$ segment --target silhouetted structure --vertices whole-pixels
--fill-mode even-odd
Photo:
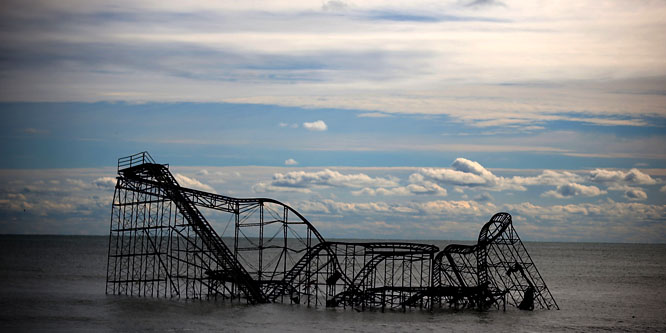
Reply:
[[[359,243],[326,241],[306,218],[290,207],[272,199],[264,198],[240,199],[181,187],[170,172],[168,165],[155,163],[147,152],[119,158],[117,180],[112,207],[106,286],[106,293],[156,297],[211,298],[254,303],[280,302],[303,304],[318,307],[348,307],[360,310],[371,308],[392,309],[451,307],[484,309],[505,307],[507,303],[522,309],[550,309],[558,307],[512,225],[510,214],[497,213],[482,227],[477,245],[448,245],[441,253],[435,245],[400,242],[379,242]],[[233,222],[233,238],[223,240],[212,227],[205,216],[226,223],[225,232]]]

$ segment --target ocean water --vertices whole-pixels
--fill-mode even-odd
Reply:
[[[214,331],[293,332],[329,331],[374,332],[463,332],[492,331],[536,332],[553,331],[666,331],[666,244],[525,243],[527,248],[562,310],[525,312],[508,307],[506,312],[493,310],[487,312],[442,310],[434,312],[423,311],[395,312],[357,312],[348,310],[318,309],[295,305],[269,304],[254,306],[219,302],[146,298],[105,295],[107,237],[45,236],[0,236],[0,332],[27,331]],[[443,248],[448,242],[431,242]]]

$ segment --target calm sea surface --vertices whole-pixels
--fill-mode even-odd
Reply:
[[[284,332],[339,331],[396,332],[527,331],[532,332],[557,331],[666,331],[666,245],[565,243],[526,243],[527,248],[562,310],[525,312],[513,309],[486,312],[470,311],[455,312],[446,310],[432,313],[426,311],[398,312],[358,312],[347,310],[314,309],[301,306],[274,304],[251,306],[217,302],[142,298],[105,295],[107,237],[37,236],[0,236],[0,331],[134,331],[138,330],[163,331],[235,331]],[[443,248],[448,242],[437,241],[432,243]]]

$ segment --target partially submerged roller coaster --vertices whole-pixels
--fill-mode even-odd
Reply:
[[[307,305],[318,307],[340,307],[358,309],[396,309],[421,308],[430,310],[443,307],[484,309],[505,308],[507,304],[523,309],[559,309],[556,303],[513,226],[510,214],[497,213],[482,227],[476,245],[449,245],[442,252],[434,245],[400,242],[348,242],[326,241],[307,219],[290,207],[276,200],[264,198],[240,199],[181,187],[169,170],[169,165],[155,163],[147,152],[119,158],[117,180],[112,207],[107,271],[106,292],[110,294],[201,299],[212,298],[255,304],[275,302]],[[233,237],[221,238],[204,215],[204,211],[217,221],[233,223]]]

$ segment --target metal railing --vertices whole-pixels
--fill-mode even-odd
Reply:
[[[146,151],[124,157],[118,158],[118,171],[124,169],[131,168],[131,167],[148,163],[154,164],[155,162],[151,156],[147,151]]]

